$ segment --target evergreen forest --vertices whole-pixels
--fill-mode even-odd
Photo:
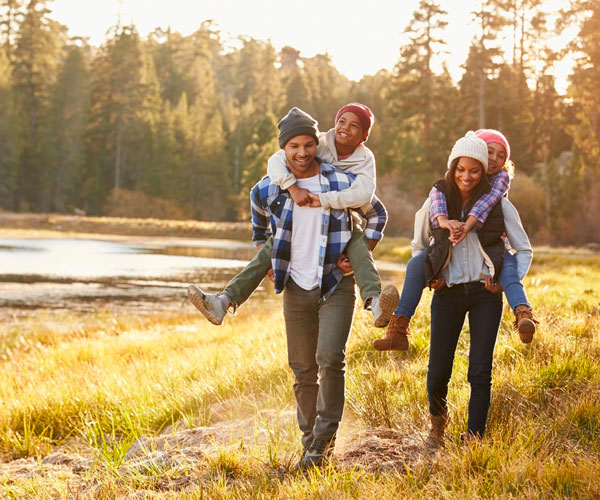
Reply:
[[[432,71],[432,60],[448,50],[447,13],[433,0],[422,0],[404,30],[410,42],[399,48],[394,71],[382,70],[355,83],[340,73],[326,53],[307,58],[290,45],[278,51],[270,42],[244,37],[227,41],[212,21],[199,22],[198,30],[188,36],[158,28],[144,39],[133,25],[113,25],[101,46],[91,46],[86,39],[69,37],[67,27],[52,19],[51,2],[43,0],[0,0],[0,208],[12,212],[59,213],[224,221],[247,221],[249,213],[248,189],[265,174],[267,158],[278,149],[276,121],[295,105],[315,116],[322,131],[332,127],[337,109],[351,101],[363,102],[373,110],[376,122],[367,144],[377,157],[378,193],[390,212],[389,234],[411,235],[413,216],[434,181],[444,173],[447,157],[454,141],[468,130],[493,127],[505,133],[511,145],[516,174],[509,195],[518,209],[528,232],[535,243],[575,244],[600,243],[600,2],[596,0],[570,0],[560,12],[547,13],[544,0],[481,0],[479,12],[465,12],[465,21],[478,25],[459,81],[454,81],[448,70]],[[564,96],[556,90],[555,64],[569,57],[574,61]],[[548,40],[564,32],[576,33],[564,49],[552,51]],[[511,53],[502,50],[506,40],[511,40]]]

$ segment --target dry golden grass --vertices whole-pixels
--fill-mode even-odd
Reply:
[[[531,346],[522,345],[512,329],[512,314],[506,308],[496,347],[492,402],[487,435],[481,444],[463,448],[458,437],[465,427],[467,402],[466,363],[468,335],[461,336],[449,396],[453,411],[446,448],[439,456],[408,457],[395,468],[329,467],[303,475],[290,473],[299,445],[297,431],[279,428],[275,421],[260,421],[261,411],[293,409],[292,379],[286,361],[284,330],[279,297],[248,303],[220,328],[207,324],[191,307],[157,316],[116,315],[104,310],[93,315],[49,314],[0,326],[0,443],[5,462],[20,457],[33,457],[30,466],[57,449],[94,459],[94,467],[76,475],[50,473],[40,466],[28,475],[0,476],[0,490],[9,498],[118,498],[137,492],[137,498],[379,498],[600,498],[600,290],[600,257],[587,252],[542,251],[526,281],[526,288],[541,323]],[[370,327],[368,314],[358,308],[348,350],[347,423],[342,427],[340,441],[351,440],[358,430],[384,426],[419,440],[428,429],[425,378],[427,366],[430,292],[426,292],[412,324],[411,349],[406,353],[376,353],[370,342],[382,332]],[[144,474],[125,474],[122,468],[129,445],[140,436],[154,436],[172,423],[200,426],[253,415],[270,432],[267,442],[245,438],[239,442],[207,451],[193,467],[150,466]],[[226,417],[215,410],[230,405]],[[383,457],[372,456],[374,465]]]

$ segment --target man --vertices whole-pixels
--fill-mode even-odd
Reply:
[[[326,209],[313,203],[302,206],[295,204],[288,191],[272,183],[270,177],[266,176],[251,189],[253,240],[259,247],[273,234],[273,248],[271,256],[275,293],[283,293],[283,308],[286,330],[289,365],[295,376],[294,390],[297,403],[297,417],[302,436],[304,452],[298,466],[302,468],[324,464],[332,452],[345,401],[345,348],[352,322],[355,299],[353,275],[345,275],[351,268],[343,252],[352,235],[352,223],[347,209]],[[279,144],[285,153],[287,166],[298,182],[298,187],[307,189],[313,193],[340,191],[349,187],[354,179],[353,174],[339,170],[317,159],[318,131],[315,120],[298,108],[293,108],[279,123]],[[367,219],[366,236],[369,240],[380,241],[388,215],[382,205],[374,196],[367,211],[358,210]]]

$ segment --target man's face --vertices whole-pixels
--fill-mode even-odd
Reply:
[[[315,160],[317,148],[317,144],[314,138],[309,135],[299,135],[290,139],[283,148],[285,153],[288,166],[296,178],[304,178],[311,177],[317,174],[319,170],[318,164]]]
[[[338,144],[356,147],[363,141],[363,130],[358,116],[354,113],[348,111],[341,115],[335,126],[335,140]]]

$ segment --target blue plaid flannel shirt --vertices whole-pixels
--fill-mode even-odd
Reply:
[[[490,191],[480,197],[478,201],[473,206],[468,215],[474,216],[478,220],[477,227],[481,227],[487,218],[491,209],[499,202],[507,191],[510,185],[510,178],[508,173],[504,168],[489,178],[490,186]],[[430,218],[433,228],[438,228],[439,224],[436,218],[441,215],[448,216],[447,204],[445,196],[433,186],[429,194],[430,206]]]
[[[274,271],[275,293],[282,293],[289,277],[289,266],[291,254],[292,220],[293,201],[287,190],[283,190],[270,182],[270,178],[266,175],[251,190],[251,209],[254,245],[265,243],[270,235],[274,234],[272,261]],[[332,294],[343,277],[343,271],[335,265],[352,235],[352,224],[349,211],[341,209],[322,209],[321,238],[318,274],[321,296],[324,301]],[[387,219],[387,210],[374,195],[370,203],[356,210],[361,215],[367,220],[365,235],[368,239],[381,240]],[[329,164],[320,163],[320,180],[322,192],[340,191],[349,188],[355,177],[352,173],[340,170]]]

